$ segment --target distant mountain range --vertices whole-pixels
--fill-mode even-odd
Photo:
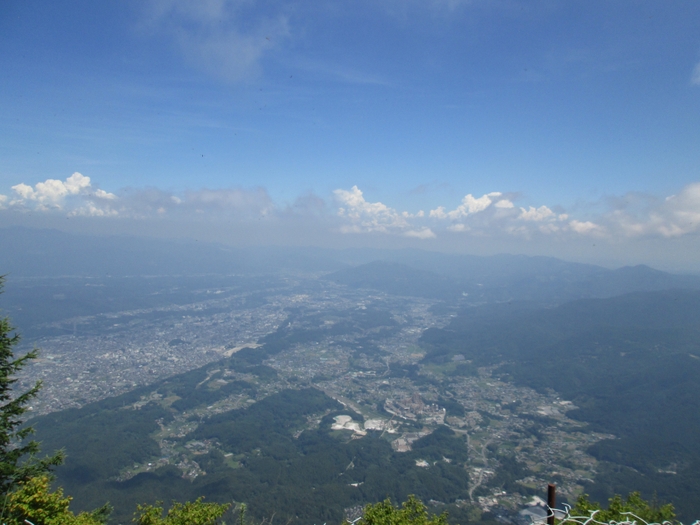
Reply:
[[[14,277],[55,277],[76,276],[87,277],[160,276],[218,274],[228,275],[233,274],[270,273],[282,270],[331,271],[343,267],[336,260],[328,257],[325,251],[312,248],[261,248],[241,249],[191,240],[156,239],[120,236],[96,236],[71,234],[55,230],[13,227],[0,229],[0,274],[9,274]]]
[[[317,248],[270,247],[266,248],[235,248],[193,241],[161,240],[117,236],[103,237],[70,234],[58,231],[15,227],[0,229],[0,275],[7,275],[5,294],[0,295],[0,313],[10,316],[28,340],[53,333],[45,324],[65,319],[197,301],[212,288],[228,294],[255,293],[264,301],[261,289],[295,286],[285,276],[305,276],[306,286],[316,277],[350,288],[372,290],[402,296],[439,300],[434,313],[454,313],[463,306],[518,302],[523,303],[509,310],[556,305],[583,298],[606,298],[628,293],[677,289],[700,290],[700,277],[666,273],[642,265],[611,270],[599,266],[567,262],[554,258],[517,255],[473,256],[411,250],[336,250]]]
[[[234,248],[216,244],[185,240],[150,239],[120,236],[101,237],[71,234],[59,231],[14,227],[0,229],[0,274],[9,274],[10,278],[79,276],[84,277],[231,275],[267,274],[285,272],[327,273],[326,279],[357,288],[368,288],[395,294],[457,301],[482,302],[524,300],[557,303],[585,297],[609,297],[635,291],[652,291],[676,288],[700,290],[700,277],[666,273],[642,265],[611,270],[599,266],[568,262],[554,258],[517,255],[480,256],[409,250],[336,250],[307,247]]]
[[[342,269],[327,275],[327,279],[356,288],[369,288],[393,294],[478,303],[501,301],[526,300],[549,303],[560,303],[581,298],[605,298],[638,291],[655,291],[671,289],[700,289],[700,277],[667,273],[642,265],[612,270],[597,266],[566,262],[552,258],[503,255],[488,257],[460,256],[418,253],[415,259],[406,258],[406,263],[399,263],[390,259]],[[430,257],[435,261],[434,271],[427,270]]]

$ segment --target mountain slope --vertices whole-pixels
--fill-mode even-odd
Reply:
[[[475,304],[487,302],[518,301],[533,301],[548,304],[559,304],[583,298],[604,298],[639,291],[657,291],[673,289],[700,289],[700,277],[667,273],[641,265],[613,270],[595,266],[567,262],[552,258],[503,255],[487,257],[407,251],[402,258],[400,252],[389,253],[379,260],[339,270],[326,276],[329,280],[356,288],[374,289],[393,294],[441,299],[453,302],[459,301]]]
[[[614,434],[618,439],[599,442],[590,451],[603,462],[596,481],[586,489],[596,498],[604,500],[613,492],[622,493],[642,489],[650,498],[655,491],[661,499],[673,501],[684,520],[700,514],[700,503],[692,496],[700,490],[700,479],[696,474],[700,466],[700,453],[697,449],[700,433],[700,291],[665,291],[661,292],[639,292],[608,299],[587,299],[533,312],[524,308],[508,317],[506,304],[490,315],[477,314],[479,309],[467,309],[443,330],[433,329],[423,333],[423,343],[428,351],[425,363],[447,363],[457,354],[477,365],[500,365],[497,371],[502,377],[541,391],[551,388],[578,407],[567,416],[588,422],[593,430]]]

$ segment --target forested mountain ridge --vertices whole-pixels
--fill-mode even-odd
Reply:
[[[341,523],[344,509],[390,496],[395,502],[404,499],[411,493],[426,499],[450,501],[464,493],[468,485],[468,476],[463,466],[464,440],[447,428],[416,442],[413,453],[397,454],[379,432],[360,440],[351,440],[352,433],[331,431],[334,415],[353,413],[316,389],[282,390],[250,406],[222,413],[207,420],[194,431],[172,439],[173,447],[201,447],[196,466],[199,476],[183,476],[181,468],[170,465],[146,469],[146,461],[155,461],[162,454],[152,436],[158,425],[167,424],[173,413],[158,403],[159,397],[133,410],[145,391],[137,392],[81,409],[47,416],[36,421],[37,433],[46,448],[61,446],[67,450],[66,465],[57,470],[58,480],[74,497],[79,508],[87,508],[107,498],[115,507],[114,522],[128,523],[128,509],[143,501],[192,499],[204,495],[211,501],[237,501],[246,503],[254,517],[269,517],[272,508],[280,517],[302,523],[324,520]],[[119,474],[137,463],[145,470],[135,476]],[[436,468],[427,470],[416,465],[418,459],[435,462]],[[154,390],[165,394],[169,391],[167,382]]]
[[[448,362],[458,355],[478,366],[498,365],[495,371],[505,379],[540,390],[553,389],[580,408],[569,412],[570,417],[588,422],[593,429],[616,435],[619,439],[599,442],[591,447],[592,454],[604,462],[597,478],[586,489],[598,499],[606,499],[612,492],[623,493],[637,488],[670,500],[686,516],[699,515],[700,507],[691,495],[700,489],[700,480],[697,476],[700,460],[696,445],[700,440],[700,327],[700,292],[672,290],[660,292],[642,292],[606,299],[586,299],[534,312],[525,308],[509,317],[505,314],[513,305],[504,304],[492,308],[492,316],[480,314],[479,309],[466,309],[445,328],[425,331],[422,339],[427,348],[426,363]]]
[[[496,256],[479,258],[415,253],[399,261],[394,254],[387,254],[386,259],[339,270],[326,275],[326,279],[356,288],[376,289],[392,294],[442,299],[446,301],[477,304],[498,301],[536,301],[545,305],[558,304],[584,298],[607,298],[633,292],[660,291],[671,289],[700,289],[700,277],[670,274],[642,265],[611,270],[597,266],[569,263],[552,258],[515,256]]]

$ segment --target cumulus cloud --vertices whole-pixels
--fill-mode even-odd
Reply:
[[[408,237],[412,237],[420,239],[427,239],[436,237],[435,233],[429,228],[425,227],[418,230],[409,230],[403,233]]]
[[[493,205],[497,208],[502,208],[507,209],[514,208],[514,203],[509,200],[504,198],[504,199],[499,200]]]
[[[512,200],[501,192],[491,192],[476,198],[473,194],[465,195],[458,206],[450,211],[443,205],[431,210],[427,215],[421,211],[415,213],[401,212],[381,202],[368,202],[359,188],[354,186],[349,190],[338,189],[334,193],[338,206],[338,215],[342,221],[341,231],[347,233],[359,233],[378,232],[424,239],[436,237],[440,230],[483,237],[504,235],[528,238],[535,233],[547,235],[604,235],[605,229],[592,221],[570,220],[566,213],[557,213],[546,205],[516,208]]]
[[[462,199],[462,203],[454,210],[446,212],[444,207],[441,206],[435,209],[430,211],[430,216],[440,219],[446,219],[456,220],[485,210],[497,199],[503,195],[499,192],[494,192],[486,194],[479,198],[475,198],[472,194],[468,194]],[[506,199],[501,199],[506,202],[498,207],[505,208],[512,207],[512,203]],[[498,202],[502,201],[499,198]]]
[[[124,189],[117,195],[93,186],[90,178],[77,172],[64,180],[48,179],[33,186],[23,183],[12,186],[14,194],[12,199],[0,198],[0,206],[18,211],[29,211],[64,214],[69,217],[103,217],[139,219],[158,217],[187,217],[194,219],[206,220],[215,217],[259,218],[274,215],[275,207],[267,192],[261,188],[246,189],[242,188],[206,189],[185,192],[181,197],[156,188]]]
[[[340,206],[338,216],[349,219],[350,225],[343,227],[344,231],[350,231],[359,232],[363,231],[370,232],[376,231],[386,233],[391,230],[408,228],[408,222],[402,214],[380,202],[369,202],[365,200],[363,193],[356,185],[349,190],[338,189],[333,192]]]
[[[657,236],[669,238],[698,233],[700,229],[700,183],[693,183],[684,187],[678,194],[659,199],[652,196],[636,194],[630,194],[621,199],[616,199],[613,204],[615,209],[606,215],[605,219],[611,229],[615,229],[617,233],[628,237]]]
[[[390,233],[398,233],[410,237],[425,239],[435,237],[434,232],[427,227],[414,228],[409,220],[416,218],[422,218],[425,214],[421,211],[416,214],[405,212],[400,213],[380,202],[369,202],[365,200],[363,193],[356,185],[349,190],[338,189],[333,192],[339,206],[337,215],[346,221],[341,227],[341,231],[345,233],[367,233],[371,232]]]
[[[583,221],[573,220],[569,222],[569,226],[575,233],[583,234],[602,233],[603,229],[598,225],[590,221]]]
[[[603,236],[607,232],[604,227],[591,221],[570,220],[568,214],[556,212],[547,205],[522,207],[516,208],[511,197],[507,197],[501,192],[491,192],[478,197],[468,193],[462,200],[461,204],[451,211],[447,211],[444,205],[430,211],[429,218],[438,221],[449,221],[444,230],[451,232],[480,236],[491,236],[504,235],[528,238],[535,234],[566,236],[566,234]]]
[[[201,0],[194,2],[187,0],[152,0],[148,4],[146,25],[153,31],[166,34],[173,40],[188,63],[211,74],[232,82],[237,82],[248,79],[258,73],[259,64],[265,53],[277,46],[289,36],[288,19],[282,12],[262,15],[260,10],[256,10],[256,0]]]
[[[64,181],[53,179],[48,179],[42,182],[38,182],[34,187],[24,183],[20,183],[11,187],[15,194],[9,202],[9,207],[40,210],[62,210],[67,206],[71,208],[70,212],[83,215],[104,215],[113,213],[103,204],[116,199],[116,195],[92,186],[90,178],[79,173],[75,172]],[[84,206],[74,206],[76,202],[83,202]]]
[[[109,207],[100,207],[92,202],[87,202],[85,205],[70,211],[67,215],[75,217],[79,216],[88,217],[115,217],[119,215],[118,211]]]
[[[538,207],[516,208],[513,202],[501,192],[491,192],[476,198],[473,194],[466,194],[456,208],[449,210],[444,206],[439,206],[426,214],[422,211],[412,214],[405,211],[401,212],[381,202],[368,202],[359,188],[355,186],[350,190],[336,190],[334,193],[339,206],[338,216],[344,220],[341,231],[348,233],[380,232],[390,234],[397,234],[417,238],[432,238],[438,236],[440,230],[483,237],[504,235],[528,238],[535,233],[550,235],[556,234],[595,235],[603,235],[606,229],[591,221],[570,221],[567,214],[554,212],[550,207],[543,205]]]
[[[569,215],[564,213],[557,214],[547,206],[543,205],[536,208],[532,206],[525,208],[520,208],[519,220],[537,224],[537,229],[540,233],[550,235],[565,232],[572,232],[579,235],[588,235],[601,236],[605,234],[605,229],[601,226],[590,221],[569,220]],[[522,232],[528,232],[524,228]]]
[[[13,186],[12,188],[18,196],[19,200],[24,201],[28,200],[32,201],[36,201],[43,205],[52,206],[59,206],[65,197],[71,195],[78,195],[91,187],[90,178],[76,172],[64,181],[53,179],[47,179],[46,181],[37,183],[34,188],[23,183]]]
[[[538,208],[531,206],[527,210],[524,208],[520,208],[521,212],[520,218],[524,220],[531,221],[541,221],[549,219],[554,217],[555,213],[548,207],[543,205]]]
[[[573,214],[553,205],[515,206],[514,201],[522,198],[513,193],[491,192],[478,197],[467,193],[454,208],[448,202],[429,211],[407,212],[378,201],[368,201],[358,186],[334,190],[332,199],[326,200],[312,193],[299,196],[291,205],[276,204],[264,188],[228,188],[189,190],[177,194],[156,188],[127,188],[111,193],[96,187],[88,176],[75,172],[64,180],[48,179],[32,185],[24,182],[14,185],[6,195],[0,195],[0,207],[2,214],[32,212],[32,216],[57,216],[80,217],[97,221],[121,221],[125,219],[155,223],[200,224],[203,229],[209,224],[228,228],[249,225],[302,224],[317,231],[363,234],[382,234],[422,240],[444,236],[445,242],[454,237],[517,239],[551,238],[560,241],[585,237],[607,239],[611,241],[639,238],[667,239],[700,234],[700,182],[687,185],[674,195],[665,198],[636,193],[592,203],[587,213],[580,208]]]

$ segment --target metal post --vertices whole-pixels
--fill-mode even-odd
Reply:
[[[548,486],[547,504],[549,509],[549,515],[547,521],[547,525],[554,525],[555,521],[554,514],[554,510],[556,506],[556,486],[550,483]]]

